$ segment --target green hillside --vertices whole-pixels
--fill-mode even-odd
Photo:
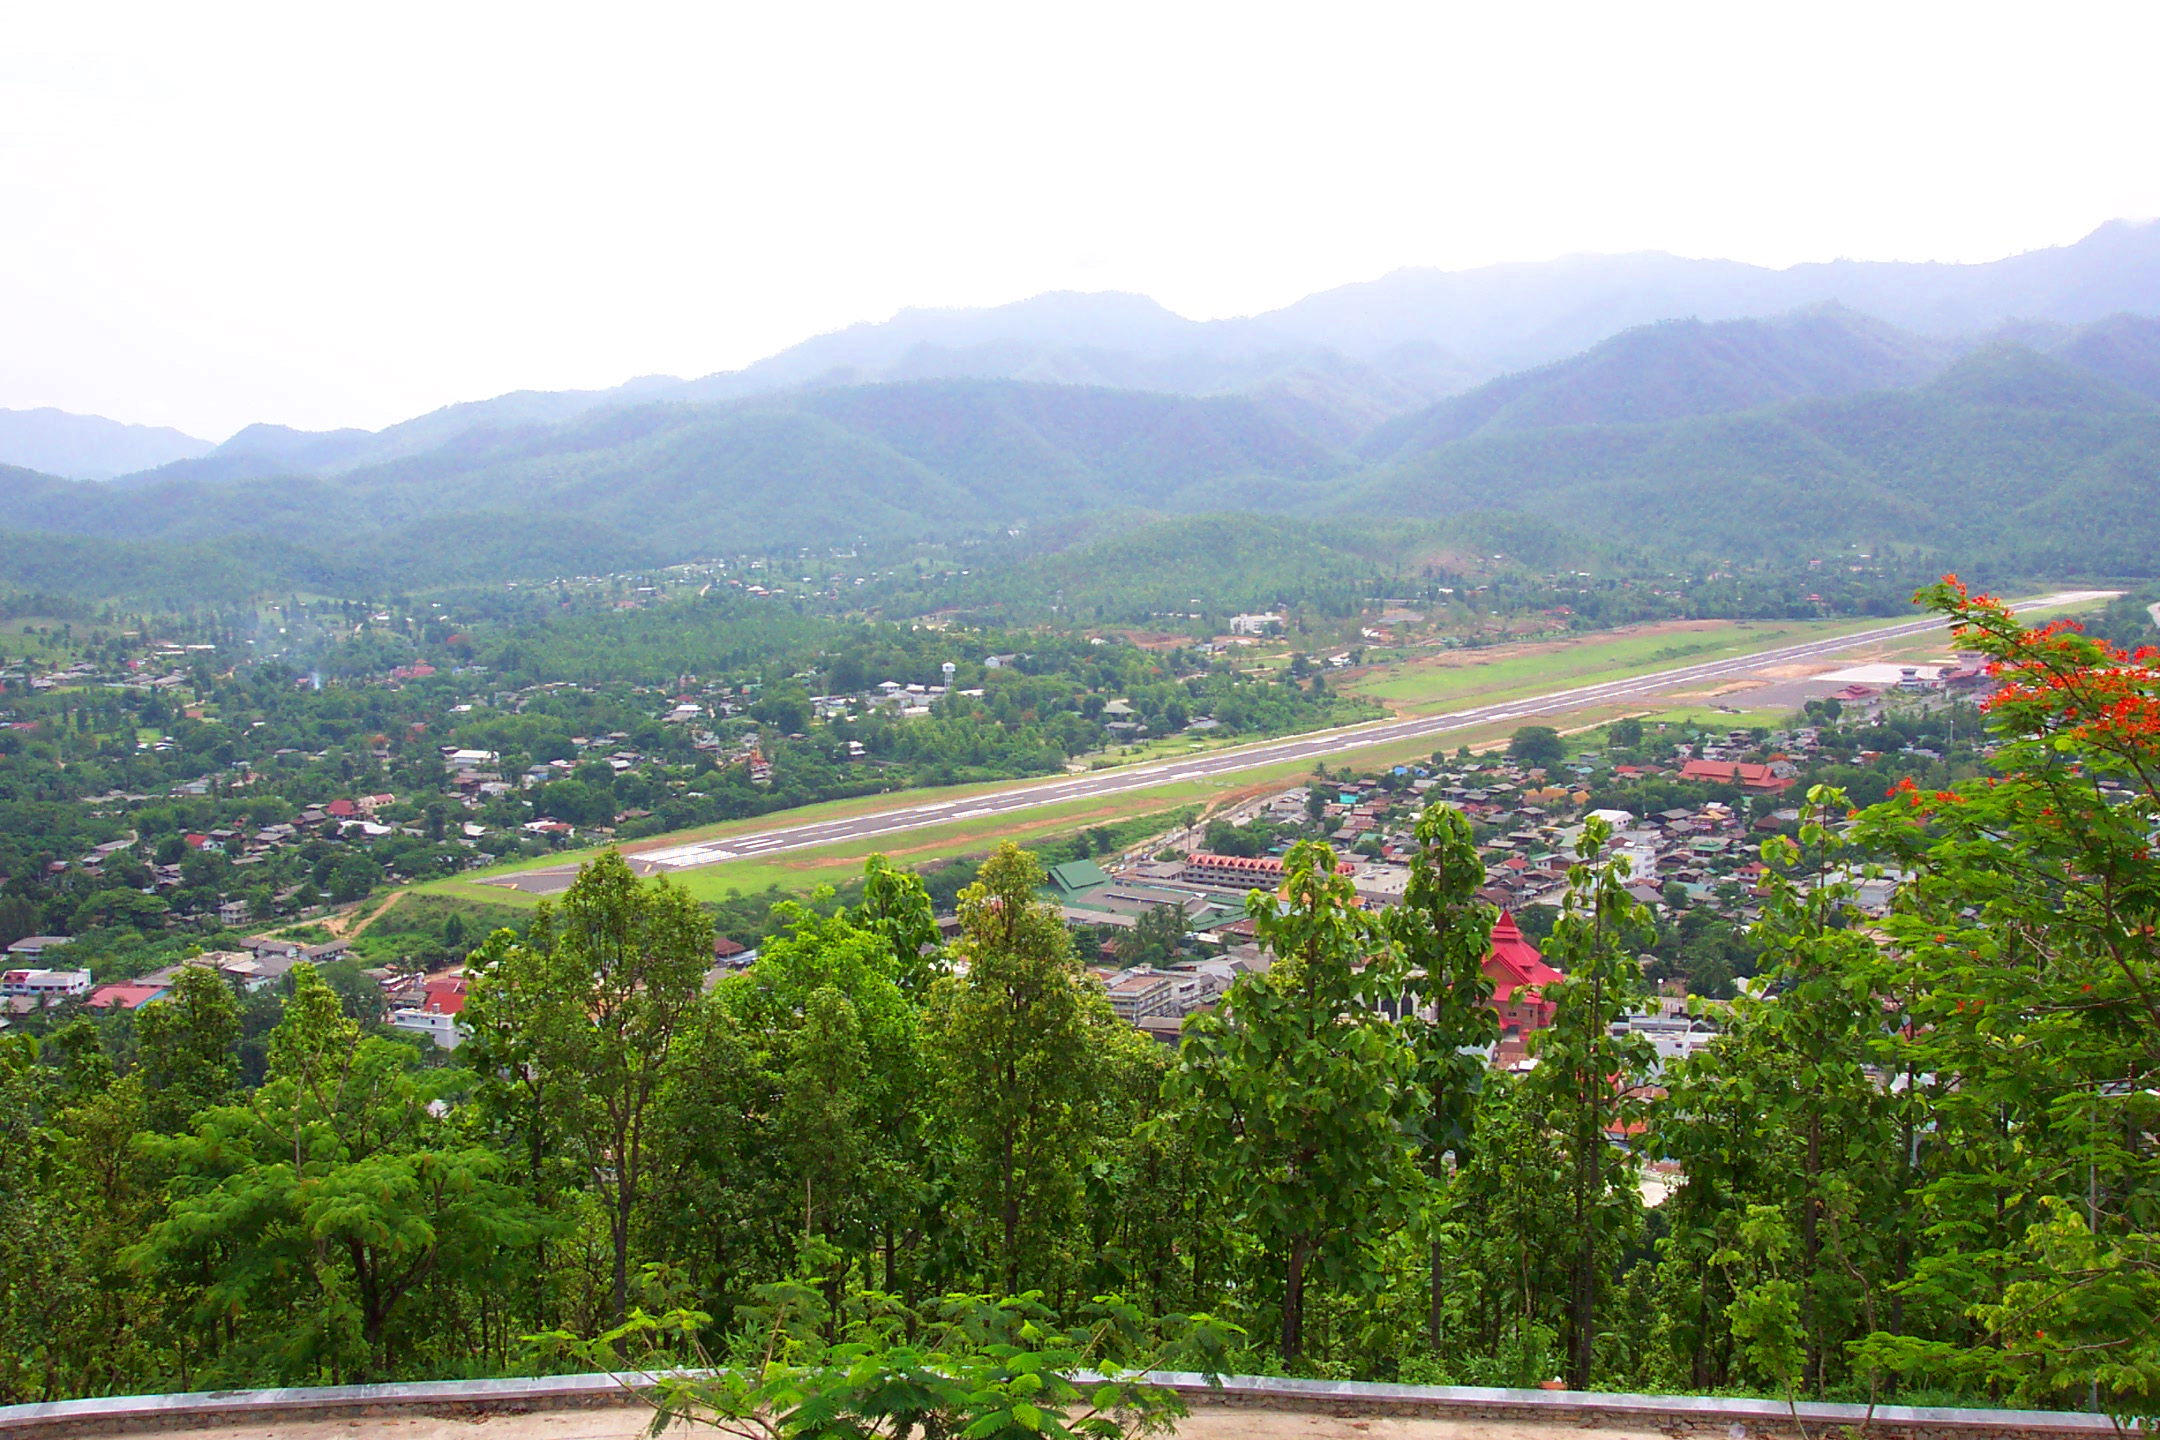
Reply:
[[[2082,328],[2051,352],[2057,359],[2102,376],[2127,389],[2153,400],[2160,400],[2160,321],[2136,315],[2118,315]]]
[[[1806,397],[1840,396],[1916,384],[1939,371],[1953,358],[1951,349],[1838,307],[1830,306],[1769,320],[1671,321],[1626,331],[1569,360],[1501,378],[1380,426],[1358,448],[1371,459],[1406,458],[1454,441],[1583,425],[1639,424],[1739,411]]]
[[[84,485],[20,471],[0,472],[0,526],[120,540],[190,541],[255,536],[325,548],[324,565],[386,565],[401,579],[469,563],[466,538],[474,531],[518,573],[551,573],[558,559],[684,558],[763,545],[922,537],[945,530],[985,534],[1017,521],[1135,506],[1185,511],[1234,504],[1275,510],[1320,496],[1348,464],[1251,399],[1189,397],[995,381],[932,381],[842,389],[725,406],[651,406],[607,412],[548,429],[471,433],[435,450],[326,479],[302,475],[232,481],[163,480],[122,487]],[[546,538],[569,523],[580,533],[568,542]],[[508,559],[530,546],[530,564]]]
[[[1535,567],[1589,564],[1613,548],[1566,528],[1522,514],[1475,514],[1409,523],[1376,517],[1318,518],[1227,513],[1172,517],[1120,514],[1102,517],[1081,534],[1041,536],[991,549],[980,557],[967,575],[880,586],[863,597],[895,614],[952,608],[985,619],[1031,623],[1057,616],[1093,622],[1144,624],[1177,618],[1197,607],[1217,623],[1229,613],[1288,605],[1335,614],[1354,613],[1368,597],[1418,593],[1440,571],[1459,568],[1467,557],[1502,553]]]
[[[1351,488],[1338,503],[1343,512],[1437,516],[1504,506],[1667,550],[1749,556],[1817,552],[1850,543],[1917,545],[1949,557],[1987,556],[2012,565],[2093,573],[2151,574],[2160,561],[2160,526],[2149,501],[2160,470],[2160,408],[2092,375],[2022,349],[1998,348],[1973,355],[1922,387],[1650,425],[1569,428],[1459,441],[1401,462]]]

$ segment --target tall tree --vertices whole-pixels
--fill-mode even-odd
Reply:
[[[815,907],[789,904],[780,910],[784,932],[766,941],[752,970],[724,978],[713,998],[728,1013],[730,1040],[745,1051],[747,1063],[733,1090],[743,1133],[803,1164],[791,1181],[798,1215],[806,1192],[823,1196],[827,1203],[820,1229],[864,1253],[882,1245],[887,1289],[900,1283],[899,1251],[920,1209],[926,1091],[920,1016],[898,981],[919,950],[898,954],[889,936],[859,923],[857,914],[822,915]],[[808,1137],[797,1122],[827,1136],[831,1149]],[[835,1067],[855,1077],[840,1094]],[[757,1214],[768,1208],[744,1195],[743,1208]],[[835,1165],[851,1178],[844,1188],[837,1182]],[[710,1090],[717,1082],[704,1077],[691,1083]],[[808,1085],[825,1096],[813,1104]]]
[[[196,1113],[234,1099],[239,1075],[237,1047],[241,1031],[240,1011],[228,983],[209,966],[183,965],[167,997],[144,1008],[137,1016],[138,1060],[146,1090],[147,1116],[152,1129],[175,1134],[188,1128]]]
[[[411,1046],[378,1037],[361,1038],[330,987],[308,966],[300,966],[284,1018],[271,1036],[271,1079],[242,1105],[212,1107],[197,1117],[194,1133],[145,1141],[150,1158],[172,1176],[166,1212],[123,1257],[134,1269],[193,1301],[195,1342],[215,1357],[203,1378],[269,1373],[285,1381],[395,1374],[406,1344],[443,1327],[454,1311],[415,1303],[427,1285],[493,1286],[508,1279],[503,1257],[529,1240],[531,1215],[520,1194],[497,1181],[498,1156],[461,1142],[437,1102],[456,1079],[452,1071],[423,1071]]]
[[[1990,656],[2001,684],[1988,705],[1995,773],[1928,792],[1907,781],[1862,816],[1856,836],[1908,873],[1884,926],[1911,980],[1889,1041],[1888,1068],[1944,1081],[1923,1094],[1929,1130],[1914,1140],[1919,1220],[1938,1238],[1896,1288],[1906,1324],[1865,1346],[1867,1358],[1910,1373],[1996,1387],[2021,1399],[2092,1404],[2121,1416],[2160,1416],[2160,1151],[2150,1141],[2160,1125],[2160,872],[2152,847],[2160,812],[2160,658],[2087,638],[2065,621],[2029,629],[2000,604],[1948,578],[1917,598],[1953,622],[1958,643]]]
[[[881,936],[892,950],[895,982],[910,996],[919,998],[942,970],[939,954],[940,937],[931,900],[920,876],[896,866],[883,854],[873,854],[865,860],[862,898],[853,915],[856,924]]]
[[[990,1224],[983,1247],[991,1257],[989,1272],[1010,1292],[1047,1260],[1073,1218],[1079,1172],[1088,1159],[1101,1074],[1098,1051],[1102,1035],[1117,1023],[1100,988],[1079,964],[1059,908],[1036,898],[1045,875],[1034,857],[1007,841],[985,863],[976,882],[960,895],[961,935],[954,948],[964,974],[941,978],[931,989],[925,1018],[927,1043],[940,1084],[940,1112],[952,1141],[960,1192]]]
[[[1259,939],[1277,958],[1269,972],[1240,977],[1218,1013],[1189,1020],[1171,1090],[1190,1116],[1194,1147],[1233,1216],[1263,1247],[1271,1268],[1267,1283],[1280,1303],[1280,1353],[1288,1363],[1303,1355],[1306,1297],[1312,1279],[1362,1289],[1373,1280],[1372,1246],[1404,1214],[1414,1175],[1402,1125],[1412,1074],[1411,1050],[1381,1007],[1399,992],[1384,937],[1326,845],[1305,841],[1288,853],[1281,895],[1255,891],[1247,899]]]
[[[1739,1296],[1725,1294],[1733,1268],[1716,1257],[1735,1252],[1737,1218],[1767,1205],[1778,1218],[1775,1228],[1757,1216],[1753,1233],[1791,1239],[1780,1282],[1792,1285],[1804,1353],[1794,1379],[1820,1390],[1842,1367],[1849,1343],[1875,1328],[1874,1313],[1887,1294],[1898,1249],[1909,1236],[1902,1190],[1909,1148],[1897,1122],[1911,1102],[1914,1076],[1893,1090],[1875,1078],[1887,1037],[1884,1006],[1897,989],[1896,967],[1855,923],[1850,880],[1856,853],[1838,829],[1850,808],[1841,792],[1817,786],[1809,793],[1796,840],[1777,837],[1765,842],[1767,901],[1754,935],[1764,946],[1757,994],[1733,1001],[1724,1034],[1699,1056],[1670,1068],[1667,1099],[1653,1110],[1653,1147],[1683,1165],[1686,1181],[1667,1207],[1666,1265],[1690,1272],[1673,1333],[1686,1336],[1695,1359],[1691,1381],[1707,1387],[1730,1379],[1708,1363],[1715,1353],[1742,1354],[1722,1325]],[[1783,1378],[1759,1374],[1745,1378],[1783,1384]]]
[[[820,1226],[841,1204],[841,1194],[862,1163],[864,1148],[859,1097],[868,1059],[854,1007],[842,992],[828,985],[812,993],[805,1007],[784,1078],[785,1089],[780,1121],[803,1181],[803,1231],[806,1236],[821,1233]]]
[[[528,946],[510,929],[496,929],[468,959],[469,994],[459,1019],[469,1035],[458,1056],[474,1077],[474,1097],[482,1128],[510,1159],[514,1175],[538,1214],[555,1213],[563,1196],[578,1190],[580,1177],[575,1158],[565,1153],[568,1121],[575,1108],[562,1098],[582,1084],[577,1072],[560,1068],[564,1057],[577,1051],[590,1024],[581,1005],[588,986],[578,958],[564,948]],[[550,1293],[549,1232],[537,1228],[528,1275],[530,1317],[537,1329],[554,1324]]]
[[[1585,824],[1562,913],[1546,943],[1545,954],[1565,976],[1547,995],[1555,1004],[1553,1024],[1536,1035],[1538,1064],[1528,1083],[1529,1095],[1568,1156],[1568,1284],[1567,1329],[1568,1379],[1574,1389],[1588,1388],[1592,1378],[1600,1303],[1615,1252],[1641,1214],[1633,1153],[1614,1144],[1642,1112],[1642,1084],[1651,1056],[1646,1040],[1613,1035],[1613,1024],[1627,1013],[1644,989],[1635,951],[1655,934],[1647,913],[1625,890],[1626,861],[1604,853],[1612,834],[1609,825],[1594,817]]]
[[[1426,1220],[1429,1270],[1428,1341],[1438,1349],[1443,1323],[1446,1247],[1438,1227],[1449,1164],[1466,1163],[1478,1101],[1487,1069],[1482,1050],[1497,1034],[1497,1018],[1488,1002],[1493,988],[1483,968],[1491,943],[1493,911],[1475,898],[1486,874],[1467,820],[1457,809],[1436,802],[1420,817],[1414,832],[1417,843],[1403,904],[1388,912],[1389,929],[1402,957],[1407,1008],[1402,1023],[1415,1060],[1414,1084],[1423,1104],[1416,1129],[1430,1186]]]
[[[529,1098],[549,1090],[562,1142],[607,1215],[612,1256],[609,1307],[618,1321],[628,1309],[631,1241],[654,1144],[658,1101],[669,1072],[674,1045],[700,995],[703,977],[712,960],[713,930],[710,918],[686,892],[661,878],[642,883],[617,851],[609,850],[583,867],[559,902],[538,907],[524,947],[503,947],[489,957],[490,1014],[531,1015],[539,1022],[521,1038],[517,1057]]]

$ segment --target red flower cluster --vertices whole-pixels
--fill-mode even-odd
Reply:
[[[2067,734],[2100,750],[2140,761],[2160,759],[2160,650],[2146,646],[2130,651],[2084,635],[2078,623],[2063,618],[2029,629],[2018,622],[2007,606],[1993,596],[1973,595],[1955,575],[1946,575],[1932,598],[1951,618],[1956,641],[1989,655],[1988,671],[2000,685],[1985,707],[2028,735]]]

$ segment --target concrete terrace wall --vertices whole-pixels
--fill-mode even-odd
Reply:
[[[1189,1403],[1342,1416],[1383,1415],[1438,1422],[1621,1428],[1733,1440],[1747,1436],[1820,1437],[1825,1430],[1848,1429],[1881,1440],[2011,1440],[2021,1437],[2095,1437],[2118,1433],[2105,1416],[2080,1413],[1878,1406],[1801,1403],[1797,1420],[1785,1404],[1755,1400],[1463,1387],[1406,1386],[1261,1377],[1222,1377],[1216,1384],[1199,1374],[1163,1373],[1150,1377],[1184,1395]],[[542,1411],[634,1404],[641,1375],[589,1375],[112,1397],[0,1407],[0,1436],[55,1437],[177,1432],[195,1428],[392,1415],[453,1416],[478,1421]]]

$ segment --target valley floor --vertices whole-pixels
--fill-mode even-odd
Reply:
[[[1659,626],[1376,667],[1344,677],[1343,690],[1385,700],[1397,713],[1392,721],[1205,751],[1066,777],[864,797],[644,840],[622,847],[643,873],[667,873],[705,900],[776,885],[796,892],[847,878],[876,850],[916,863],[984,851],[998,840],[1046,841],[1099,825],[1195,804],[1214,809],[1235,791],[1307,773],[1313,763],[1404,764],[1442,747],[1495,745],[1529,720],[1582,729],[1625,715],[1741,725],[1772,722],[1844,683],[1831,678],[1856,665],[1947,660],[1949,639],[1937,622],[1909,619],[1891,622],[1694,622],[1682,629]],[[590,852],[432,882],[423,888],[473,899],[528,901],[566,888]],[[2034,618],[2102,604],[2116,592],[2065,590],[2019,603]]]

